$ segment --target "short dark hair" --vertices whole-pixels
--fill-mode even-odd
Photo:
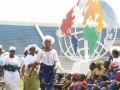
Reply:
[[[119,56],[119,51],[117,50],[113,50],[112,53],[113,53],[118,56]]]
[[[108,61],[103,62],[106,63],[108,65],[110,65],[110,62]]]
[[[63,76],[64,75],[59,73],[58,76],[58,77],[62,78]]]
[[[80,76],[83,78],[81,79],[85,79],[85,75],[84,74],[80,74]]]
[[[93,62],[90,64],[93,65],[95,68],[96,64]]]

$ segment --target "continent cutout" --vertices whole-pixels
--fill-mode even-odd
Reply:
[[[71,39],[74,49],[75,54],[77,51],[78,41],[72,34],[72,37]]]
[[[84,39],[88,41],[88,47],[89,49],[88,50],[90,54],[91,55],[94,51],[94,49],[96,45],[98,39],[98,35],[96,31],[96,29],[97,28],[93,27],[86,26],[83,30],[83,35]]]
[[[71,29],[71,28],[74,23],[75,16],[73,16],[74,9],[76,5],[78,6],[78,5],[80,1],[81,0],[78,0],[77,4],[68,12],[66,16],[66,19],[63,19],[62,24],[60,28],[62,31],[63,35],[67,36],[71,36],[71,32],[70,34],[68,30]]]
[[[96,26],[96,31],[99,33],[102,27],[103,29],[104,25],[102,21],[103,19],[103,12],[100,5],[100,1],[98,0],[93,0],[95,1],[91,0],[88,0],[85,6],[86,10],[84,10],[82,14],[84,21],[83,20],[83,25],[85,25],[88,19],[89,19],[99,24]],[[98,14],[98,16],[96,19],[96,14]]]

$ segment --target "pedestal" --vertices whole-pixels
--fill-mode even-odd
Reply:
[[[86,75],[90,69],[89,68],[90,62],[86,61],[81,61],[79,62],[74,62],[73,64],[72,71],[70,72],[75,73],[76,73],[76,72],[81,74],[85,74]]]

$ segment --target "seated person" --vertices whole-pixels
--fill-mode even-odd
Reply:
[[[102,67],[104,64],[104,62],[102,61],[97,61],[96,64],[96,68],[94,70],[94,75],[100,75],[104,74],[106,69]]]
[[[73,73],[71,79],[72,77],[72,83],[73,83],[77,82],[76,78],[78,74],[79,73]]]
[[[58,83],[54,84],[54,88],[60,90],[67,90],[67,89],[71,84],[72,83],[71,78],[71,74],[69,74],[65,76],[65,79],[62,79],[60,83],[56,84]]]
[[[97,80],[94,84],[88,84],[88,89],[86,90],[105,90],[103,89],[107,90],[108,88],[109,87],[105,84],[103,83],[106,81],[108,81],[108,78],[106,74],[102,74]]]
[[[108,81],[108,76],[106,74],[102,74],[101,76],[101,80],[102,86],[101,90],[108,90],[108,85],[104,82]]]
[[[107,85],[108,85],[108,89],[106,90],[119,90],[120,88],[120,83],[117,81],[105,81],[107,82],[103,82]]]
[[[82,85],[78,85],[76,89],[77,90],[86,90],[86,88]]]
[[[91,63],[89,67],[90,71],[87,73],[86,78],[87,79],[89,79],[94,76],[95,63]]]
[[[104,64],[104,68],[106,69],[105,73],[106,72],[109,70],[110,62],[109,61],[105,61]]]
[[[110,64],[110,69],[107,71],[109,71],[107,75],[108,75],[109,80],[114,80],[116,75],[116,73],[119,69],[119,66],[117,62],[114,62]]]
[[[83,85],[85,88],[87,86],[87,82],[85,80],[85,75],[84,74],[81,74],[77,75],[76,79],[77,77],[77,82],[72,84],[70,88],[70,90],[75,90],[76,89],[78,85]]]
[[[56,74],[55,78],[56,78],[54,83],[54,88],[60,90],[62,88],[60,87],[55,85],[56,84],[61,84],[59,83],[63,82],[64,78],[63,80],[63,75],[59,73],[57,74]]]

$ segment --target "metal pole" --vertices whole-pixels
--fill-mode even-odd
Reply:
[[[37,30],[39,35],[40,35],[42,39],[43,41],[44,36],[42,32],[37,24],[35,24],[36,30]]]
[[[62,73],[62,69],[61,71],[62,65],[61,66],[62,63],[62,50],[60,48],[60,73]],[[60,38],[61,44],[62,46],[62,37]]]

